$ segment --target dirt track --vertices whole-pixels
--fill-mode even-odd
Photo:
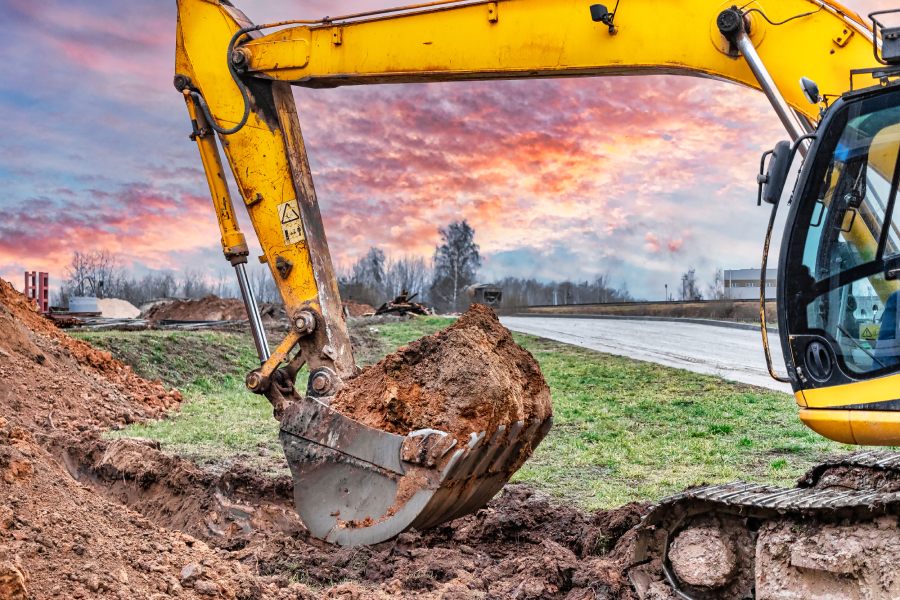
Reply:
[[[237,467],[217,477],[180,458],[167,455],[149,442],[103,439],[102,430],[157,416],[177,407],[180,396],[141,379],[111,356],[65,336],[36,314],[7,283],[0,281],[0,454],[0,598],[274,598],[566,598],[571,600],[632,597],[619,557],[628,556],[628,532],[644,510],[639,505],[592,514],[557,505],[525,486],[510,486],[484,510],[425,533],[405,533],[394,540],[368,548],[340,549],[309,539],[291,508],[291,482],[267,479]]]

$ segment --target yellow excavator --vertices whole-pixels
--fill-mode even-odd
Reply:
[[[510,478],[520,455],[538,445],[550,423],[477,434],[462,449],[447,443],[444,431],[420,430],[402,437],[366,427],[328,407],[329,400],[356,371],[300,126],[305,115],[298,114],[290,88],[422,82],[679,73],[725,80],[763,91],[791,138],[763,155],[759,176],[759,201],[772,205],[761,273],[765,277],[770,238],[779,206],[788,210],[778,267],[778,328],[787,374],[776,374],[769,353],[763,296],[761,305],[763,347],[772,376],[791,383],[803,422],[825,437],[854,445],[900,445],[900,230],[893,220],[900,175],[900,28],[888,23],[899,11],[872,13],[870,23],[832,0],[753,0],[739,7],[716,0],[620,0],[613,7],[570,0],[450,0],[330,17],[255,25],[226,0],[179,0],[175,86],[184,97],[211,192],[225,256],[235,268],[262,366],[247,375],[247,388],[271,400],[295,484],[295,507],[312,535],[342,545],[378,543],[410,528],[426,528],[481,508]],[[899,584],[864,560],[848,565],[827,554],[817,562],[784,541],[803,529],[805,544],[824,548],[824,536],[852,537],[880,528],[900,510],[898,455],[874,450],[822,464],[795,490],[739,482],[695,488],[663,501],[641,524],[629,573],[639,596],[694,598],[813,597],[825,576],[838,597],[900,597]],[[218,147],[224,149],[235,182],[293,326],[271,352],[245,272],[249,249],[237,221]],[[900,557],[896,520],[891,535],[871,552]],[[791,195],[782,199],[793,161],[803,158]],[[709,542],[710,552],[686,552],[693,535]],[[428,472],[410,488],[403,475],[412,467]],[[297,373],[305,363],[310,372],[305,391],[296,389]],[[774,582],[794,582],[789,594],[779,596]],[[810,583],[803,578],[810,569],[821,577]],[[886,592],[872,594],[875,576]]]

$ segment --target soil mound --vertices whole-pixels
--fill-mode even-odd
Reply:
[[[345,300],[343,303],[345,314],[350,317],[362,317],[368,315],[373,315],[375,312],[375,308],[367,304],[354,301],[355,300]]]
[[[176,531],[168,531],[126,508],[100,497],[71,479],[33,439],[27,431],[2,422],[0,428],[0,567],[8,573],[18,572],[16,587],[21,598],[137,598],[211,595],[224,598],[250,598],[259,596],[259,583],[242,564],[222,560],[207,544]]]
[[[52,429],[56,428],[81,429],[91,426],[117,426],[143,419],[158,417],[179,404],[181,398],[180,392],[167,390],[158,382],[151,382],[138,377],[130,367],[112,358],[111,354],[69,337],[37,312],[31,303],[7,282],[0,279],[0,413],[12,422],[34,432],[36,428]]]
[[[404,435],[416,429],[434,428],[446,431],[464,443],[472,432],[492,431],[502,424],[523,421],[528,425],[536,421],[542,421],[552,415],[549,388],[533,356],[514,342],[508,330],[502,326],[494,312],[485,306],[476,304],[447,329],[409,344],[364,370],[339,392],[332,403],[333,407],[348,416],[372,427]]]
[[[199,299],[179,300],[175,299],[152,303],[141,316],[151,321],[173,320],[178,321],[223,321],[244,320],[248,318],[243,302],[239,299],[229,298],[221,298],[211,295]],[[279,317],[279,306],[268,304],[260,305],[260,314],[265,319],[275,319]]]
[[[199,299],[181,300],[171,300],[152,305],[148,311],[142,317],[152,321],[168,320],[203,321],[241,320],[247,319],[247,314],[243,303],[239,300],[231,298],[225,299],[214,296],[207,296]]]

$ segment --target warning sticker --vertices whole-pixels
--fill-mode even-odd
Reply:
[[[295,200],[290,200],[278,205],[278,214],[282,229],[285,244],[294,244],[299,243],[305,240],[298,202]]]
[[[872,341],[876,341],[880,330],[880,324],[871,322],[860,323],[860,337],[865,340]]]

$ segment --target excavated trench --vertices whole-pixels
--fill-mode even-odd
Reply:
[[[341,582],[341,589],[363,594],[389,590],[404,597],[529,598],[631,598],[630,587],[622,575],[621,551],[609,552],[643,515],[647,507],[635,504],[592,514],[554,504],[549,498],[524,485],[511,485],[484,510],[428,532],[407,532],[392,541],[363,548],[337,548],[309,537],[293,510],[289,478],[268,479],[238,467],[217,476],[204,471],[189,462],[162,452],[154,442],[129,439],[107,440],[92,432],[83,434],[57,434],[40,441],[73,478],[100,496],[139,512],[157,527],[183,532],[225,552],[222,559],[240,561],[260,575],[285,581],[298,580],[310,586],[328,588]]]

